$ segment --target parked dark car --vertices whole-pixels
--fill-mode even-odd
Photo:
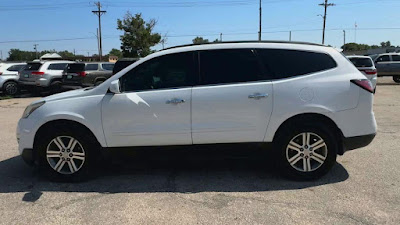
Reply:
[[[122,70],[128,66],[139,60],[138,58],[123,58],[121,59],[120,59],[116,62],[114,67],[113,70],[113,74],[115,74]]]
[[[96,86],[100,84],[113,75],[112,71],[114,67],[114,63],[102,62],[97,63],[82,63],[68,64],[67,68],[64,70],[62,78],[63,86],[82,86],[80,87]]]

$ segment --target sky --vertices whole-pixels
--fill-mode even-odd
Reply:
[[[248,40],[254,40],[258,39],[259,7],[259,0],[135,0],[105,0],[101,2],[106,13],[102,18],[103,53],[107,54],[112,48],[120,48],[119,36],[123,33],[117,29],[117,19],[122,19],[128,10],[133,14],[141,13],[145,20],[154,19],[158,21],[155,31],[168,38],[164,47],[188,44],[197,36],[203,36],[211,41],[220,37],[221,32],[223,41]],[[14,48],[33,51],[33,44],[38,44],[38,50],[74,51],[78,54],[97,54],[97,41],[95,35],[98,24],[98,19],[91,11],[96,9],[93,1],[77,0],[0,0],[0,49],[3,59],[7,57],[9,49]],[[346,42],[354,42],[368,44],[378,44],[383,41],[390,41],[394,45],[400,45],[400,0],[328,0],[336,5],[328,8],[325,43],[337,47],[343,46],[343,30],[346,30]],[[323,7],[318,5],[324,0],[262,0],[262,40],[289,40],[289,31],[292,31],[292,41],[300,41],[320,43],[322,38]],[[162,49],[161,45],[156,45],[154,49]]]

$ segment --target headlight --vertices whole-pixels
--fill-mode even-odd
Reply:
[[[38,103],[31,104],[28,106],[26,108],[22,116],[22,118],[26,118],[33,112],[45,103],[45,101],[40,101],[42,102],[36,102]]]

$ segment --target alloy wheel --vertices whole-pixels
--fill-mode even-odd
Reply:
[[[81,169],[84,164],[85,160],[85,152],[82,146],[79,141],[72,137],[68,136],[59,136],[50,141],[47,147],[46,152],[46,157],[48,162],[52,169],[59,173],[68,175],[69,174],[73,174],[77,172]]]
[[[7,94],[12,95],[16,94],[18,91],[18,87],[16,83],[12,82],[8,83],[7,83],[5,87],[5,90]]]
[[[286,150],[286,158],[290,165],[295,169],[302,172],[309,172],[317,170],[318,168],[322,166],[326,159],[328,154],[328,149],[326,144],[323,138],[316,134],[311,132],[304,132],[297,135],[289,141]]]

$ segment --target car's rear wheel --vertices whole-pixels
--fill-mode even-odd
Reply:
[[[292,127],[284,131],[277,142],[277,146],[278,154],[277,154],[279,166],[284,175],[297,180],[309,180],[316,179],[324,175],[329,171],[336,161],[336,159],[338,148],[334,135],[321,124],[321,126],[307,125],[303,124],[296,127]]]
[[[400,76],[393,76],[393,81],[397,83],[400,83]]]
[[[87,179],[89,177],[91,168],[94,163],[98,158],[96,154],[100,153],[98,146],[99,146],[92,137],[77,129],[71,128],[52,128],[45,132],[45,135],[42,135],[37,147],[38,156],[39,168],[43,174],[52,180],[59,181],[79,181]]]
[[[15,95],[17,94],[19,90],[18,85],[18,83],[14,81],[9,81],[5,83],[4,82],[3,89],[4,93],[8,95]]]

